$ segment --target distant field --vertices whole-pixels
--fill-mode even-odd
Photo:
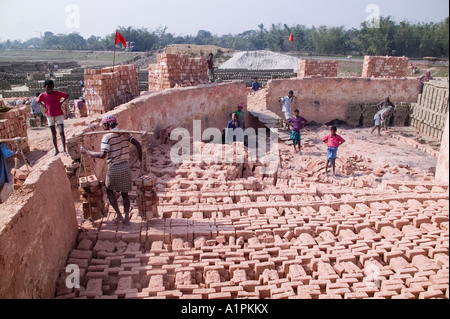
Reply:
[[[32,62],[34,61],[39,62],[52,61],[50,62],[69,61],[77,61],[82,67],[101,66],[112,65],[113,59],[113,52],[105,51],[67,51],[63,50],[59,51],[53,50],[0,50],[0,62],[6,62],[13,61],[18,62],[23,61]],[[134,56],[144,54],[137,52],[116,52],[116,63],[121,63],[133,58]]]
[[[59,51],[55,50],[0,50],[0,62],[16,61],[14,62],[26,61],[31,62],[48,61],[52,62],[65,61],[77,61],[82,67],[105,66],[112,65],[113,59],[113,52],[105,51],[67,51],[63,50]],[[205,56],[211,52],[213,52],[218,60],[217,66],[229,59],[236,51],[215,46],[209,45],[202,46],[200,45],[178,44],[180,45],[171,45],[166,48],[166,53],[186,54],[192,57],[196,57]],[[344,56],[306,56],[298,52],[288,52],[287,55],[295,56],[304,59],[334,59],[339,60],[339,65],[338,76],[361,76],[363,67],[363,57],[353,57],[350,59]],[[418,67],[417,75],[413,75],[411,70],[408,71],[408,76],[421,76],[429,69],[435,77],[449,77],[449,66],[440,64],[424,63],[417,63]],[[139,55],[145,56],[146,52],[124,52],[120,51],[116,53],[116,63],[121,63],[134,58]]]

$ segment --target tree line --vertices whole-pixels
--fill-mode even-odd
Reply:
[[[360,29],[352,28],[322,26],[309,28],[303,25],[289,26],[285,24],[273,24],[268,28],[262,23],[256,29],[237,34],[213,35],[210,31],[201,30],[195,35],[178,36],[167,31],[167,27],[160,27],[155,30],[150,30],[146,28],[120,27],[116,29],[129,41],[134,43],[135,51],[151,51],[160,50],[171,44],[182,44],[213,45],[238,50],[270,50],[280,52],[295,51],[307,54],[342,55],[386,55],[416,57],[432,56],[449,58],[449,17],[438,23],[412,23],[405,21],[397,23],[389,16],[380,18],[379,28],[371,28],[362,22]],[[0,44],[0,49],[14,49],[33,48],[63,50],[84,50],[101,51],[114,49],[114,33],[104,37],[92,36],[86,39],[77,33],[72,33],[67,35],[45,32],[44,37],[31,39],[24,42],[9,40]],[[291,32],[294,36],[294,43],[289,42]]]

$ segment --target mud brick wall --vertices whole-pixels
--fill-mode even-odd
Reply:
[[[114,67],[109,67],[101,69],[88,69],[84,70],[85,88],[86,95],[85,97],[88,115],[103,114],[113,109],[117,106],[126,103],[139,95],[138,72],[138,67],[135,63],[128,65],[123,65]]]
[[[309,77],[337,77],[338,73],[338,61],[330,60],[301,60],[299,64],[298,73],[298,78]]]
[[[376,102],[372,103],[351,103],[348,108],[347,113],[347,117],[346,121],[348,125],[357,126],[372,127],[374,123],[374,115],[378,112],[377,105],[380,102]],[[393,102],[396,107],[394,111],[388,120],[388,124],[394,126],[408,126],[410,121],[410,103],[400,102]]]
[[[291,89],[297,97],[292,106],[292,111],[299,109],[302,116],[308,120],[320,123],[327,123],[336,119],[343,120],[347,119],[348,108],[351,103],[372,103],[382,101],[385,96],[389,95],[392,101],[401,101],[405,103],[409,103],[416,102],[420,82],[413,78],[403,79],[383,78],[377,79],[369,78],[297,78],[295,79],[279,79],[270,81],[265,89],[253,95],[248,95],[248,109],[255,111],[268,109],[284,119],[284,116],[281,111],[283,105],[279,101],[280,97],[286,96]]]
[[[160,91],[177,87],[184,87],[195,86],[199,84],[204,84],[208,83],[207,70],[207,61],[203,58],[190,58],[186,55],[170,54],[159,54],[157,58],[157,64],[149,64],[149,91]]]
[[[384,77],[399,78],[406,77],[408,69],[409,64],[409,60],[407,57],[375,56],[365,56],[362,76],[363,78],[378,77]]]
[[[412,106],[411,125],[417,129],[420,132],[428,136],[435,138],[440,141],[443,135],[449,110],[449,81],[431,81],[425,84],[423,94],[419,95],[417,103],[413,103]]]
[[[23,106],[19,108],[15,108],[5,113],[0,113],[0,139],[8,139],[20,137],[27,137],[27,106]],[[21,144],[23,152],[28,152],[30,149],[28,141],[23,141]],[[11,150],[16,151],[18,150],[15,142],[10,142],[6,144]]]
[[[65,264],[69,253],[75,244],[78,228],[74,204],[70,185],[65,172],[64,166],[60,158],[48,155],[33,170],[21,191],[15,192],[5,204],[0,205],[0,299],[48,299],[54,296],[56,282],[59,272]]]

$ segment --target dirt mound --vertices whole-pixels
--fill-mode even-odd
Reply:
[[[282,69],[294,69],[294,72],[297,72],[300,59],[294,57],[268,51],[246,51],[242,52],[235,53],[233,57],[222,65],[219,69],[242,69],[259,70]]]

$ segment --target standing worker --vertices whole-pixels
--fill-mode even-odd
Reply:
[[[233,113],[236,113],[238,117],[239,127],[243,129],[245,132],[245,114],[243,110],[243,106],[242,104],[238,104],[237,108],[239,109]]]
[[[252,84],[252,93],[254,93],[258,91],[261,87],[260,83],[258,82],[258,78],[255,78],[253,83]]]
[[[104,159],[107,157],[108,168],[105,185],[106,186],[108,199],[117,214],[117,218],[113,221],[117,224],[121,222],[126,226],[130,225],[130,201],[128,193],[132,190],[131,177],[131,170],[129,164],[129,142],[136,146],[140,162],[142,162],[142,145],[134,137],[127,133],[120,133],[122,130],[117,127],[118,123],[116,117],[109,115],[102,120],[106,132],[110,130],[114,133],[104,134],[101,144],[101,152],[91,152],[82,146],[81,152],[95,158]],[[114,191],[121,193],[123,201],[125,220],[121,214]]]
[[[214,56],[213,53],[210,53],[209,55],[209,59],[207,60],[208,66],[208,76],[210,84],[215,82],[215,77],[214,64],[213,60]]]
[[[32,99],[30,104],[31,106],[31,112],[34,118],[39,117],[40,121],[40,127],[44,127],[45,125],[46,120],[44,115],[42,112],[41,106],[37,101],[38,96],[39,98],[40,93],[37,93],[35,97]]]
[[[46,90],[46,92],[42,93],[37,97],[36,102],[44,106],[46,110],[47,123],[51,130],[53,142],[55,149],[55,156],[59,154],[55,124],[58,125],[59,132],[61,139],[63,147],[63,151],[64,155],[69,155],[66,150],[66,143],[64,131],[64,113],[62,110],[62,106],[69,96],[67,93],[62,92],[54,90],[54,82],[51,80],[46,80],[44,83],[44,87]]]
[[[282,108],[282,112],[285,114],[286,124],[286,128],[289,129],[289,124],[287,121],[292,118],[291,111],[291,106],[294,99],[294,92],[292,91],[290,91],[288,95],[279,99],[279,102],[283,102]]]

